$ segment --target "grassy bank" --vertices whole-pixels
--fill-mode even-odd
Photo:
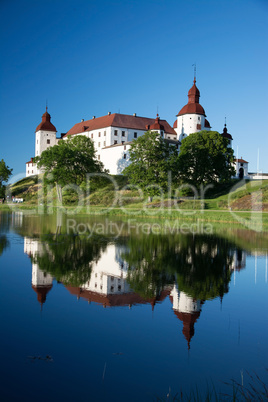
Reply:
[[[9,187],[10,200],[12,196],[25,199],[22,204],[11,205],[18,210],[34,209],[38,208],[39,213],[42,209],[56,210],[60,208],[67,213],[72,213],[113,216],[135,218],[145,218],[174,219],[189,222],[198,222],[239,223],[246,225],[250,222],[254,225],[259,225],[261,220],[263,227],[268,227],[268,181],[233,182],[229,184],[217,185],[207,191],[205,199],[194,199],[191,195],[187,197],[181,193],[171,192],[163,195],[162,198],[156,196],[149,202],[147,196],[139,194],[138,190],[129,188],[126,176],[113,176],[117,186],[116,190],[113,182],[108,179],[99,179],[91,183],[90,194],[82,187],[83,198],[79,206],[77,193],[69,190],[63,192],[62,204],[59,205],[55,187],[44,188],[38,180],[37,175],[20,180]],[[6,208],[5,204],[0,208]]]

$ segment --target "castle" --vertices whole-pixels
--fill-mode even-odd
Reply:
[[[148,118],[137,116],[136,114],[128,115],[109,112],[106,116],[98,117],[93,116],[92,119],[77,123],[66,133],[61,134],[61,138],[57,138],[57,131],[55,127],[51,122],[51,117],[46,108],[46,112],[43,114],[41,123],[37,127],[35,133],[35,156],[40,156],[44,150],[57,144],[60,139],[66,139],[70,136],[84,135],[91,139],[94,143],[96,152],[96,157],[104,164],[104,168],[109,170],[110,174],[121,174],[125,167],[129,165],[129,149],[132,141],[141,136],[149,130],[158,132],[167,142],[176,146],[179,152],[182,139],[191,134],[203,130],[211,130],[210,124],[206,117],[205,111],[199,102],[200,92],[196,85],[196,78],[188,93],[188,103],[180,109],[172,128],[166,120],[161,120],[157,113],[156,118]],[[236,177],[243,178],[249,178],[248,173],[248,162],[242,158],[235,160]],[[26,163],[26,177],[41,173],[32,159]],[[225,124],[223,131],[221,135],[228,139],[231,148],[233,138],[228,132]]]

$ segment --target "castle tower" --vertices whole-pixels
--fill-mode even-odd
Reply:
[[[47,108],[46,106],[46,111],[42,116],[42,121],[37,127],[35,131],[36,132],[35,139],[35,156],[39,156],[41,155],[43,151],[52,146],[56,145],[57,142],[56,137],[56,130],[55,126],[51,123],[51,117],[49,113],[47,112]]]
[[[194,299],[182,291],[179,291],[177,284],[173,284],[175,285],[170,293],[170,298],[173,305],[173,309],[175,314],[183,324],[183,329],[182,331],[184,336],[187,341],[188,349],[190,349],[190,344],[191,340],[195,333],[194,326],[195,323],[198,319],[200,315],[201,311],[202,301]]]
[[[233,138],[232,138],[231,134],[229,134],[226,126],[226,122],[224,126],[223,133],[221,134],[224,138],[228,139],[229,145],[229,147],[233,148],[232,147],[232,142]]]
[[[199,100],[200,96],[200,92],[196,85],[196,79],[195,77],[193,85],[188,92],[188,103],[181,109],[177,115],[177,119],[174,123],[173,127],[177,134],[177,139],[181,141],[184,138],[190,134],[203,130],[210,130],[211,128],[210,124],[206,118],[205,109],[200,105]]]
[[[46,106],[46,112],[42,116],[42,121],[37,127],[35,131],[35,156],[40,156],[44,150],[52,146],[56,145],[58,141],[56,137],[56,129],[54,125],[50,122],[51,117],[47,110]],[[37,164],[33,162],[33,157],[32,159],[26,163],[26,177],[37,174],[41,173],[41,170],[37,168]]]

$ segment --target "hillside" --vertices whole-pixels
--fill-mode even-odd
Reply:
[[[137,209],[142,207],[146,201],[147,208],[158,208],[161,206],[184,209],[201,209],[202,205],[207,210],[259,211],[268,211],[268,181],[250,181],[240,186],[238,181],[228,185],[219,185],[206,193],[207,197],[205,200],[194,200],[192,196],[187,197],[180,195],[175,199],[169,199],[167,193],[164,197],[164,203],[156,196],[151,203],[147,203],[147,197],[141,199],[138,190],[131,190],[124,188],[127,184],[127,178],[123,176],[112,176],[116,181],[118,188],[115,192],[114,185],[110,180],[104,179],[97,179],[91,183],[90,194],[87,198],[91,206],[100,207],[105,207],[113,205],[117,208],[121,206]],[[25,205],[32,206],[37,205],[38,199],[38,191],[40,187],[37,176],[33,176],[23,179],[11,185],[9,189],[12,196],[23,198]],[[73,192],[69,190],[63,193],[63,202],[65,206],[74,206],[77,202],[77,195]],[[48,189],[47,198],[50,203],[56,204],[57,198],[55,189]],[[114,202],[117,195],[120,199]]]

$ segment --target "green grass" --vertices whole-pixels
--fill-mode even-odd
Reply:
[[[157,216],[161,218],[182,219],[189,221],[195,221],[198,219],[204,221],[233,222],[236,220],[231,213],[227,214],[230,209],[234,211],[251,211],[253,206],[256,211],[263,205],[263,211],[268,211],[268,181],[251,181],[244,184],[234,191],[229,196],[229,192],[235,184],[238,185],[238,181],[233,181],[231,184],[217,185],[206,193],[207,197],[204,201],[190,198],[168,199],[168,194],[164,195],[162,202],[159,197],[154,197],[152,202],[148,202],[147,196],[142,200],[137,190],[126,189],[127,178],[123,176],[113,176],[118,185],[118,191],[115,191],[114,185],[110,180],[97,178],[92,184],[90,189],[91,193],[83,201],[83,205],[90,205],[90,213],[95,214],[105,214],[112,216],[134,215],[143,217],[150,216]],[[33,176],[19,181],[10,187],[12,195],[23,198],[25,202],[22,207],[30,206],[37,206],[40,199],[38,192],[37,176]],[[70,191],[63,192],[63,204],[66,209],[77,206],[77,194]],[[58,206],[56,191],[48,189],[47,197],[43,203],[47,201],[53,206]],[[265,225],[266,221],[265,213],[263,214]],[[85,207],[82,212],[88,212]],[[244,216],[249,219],[249,214]],[[262,193],[262,199],[258,196]],[[195,211],[194,215],[190,214]],[[113,209],[109,209],[112,205]]]

